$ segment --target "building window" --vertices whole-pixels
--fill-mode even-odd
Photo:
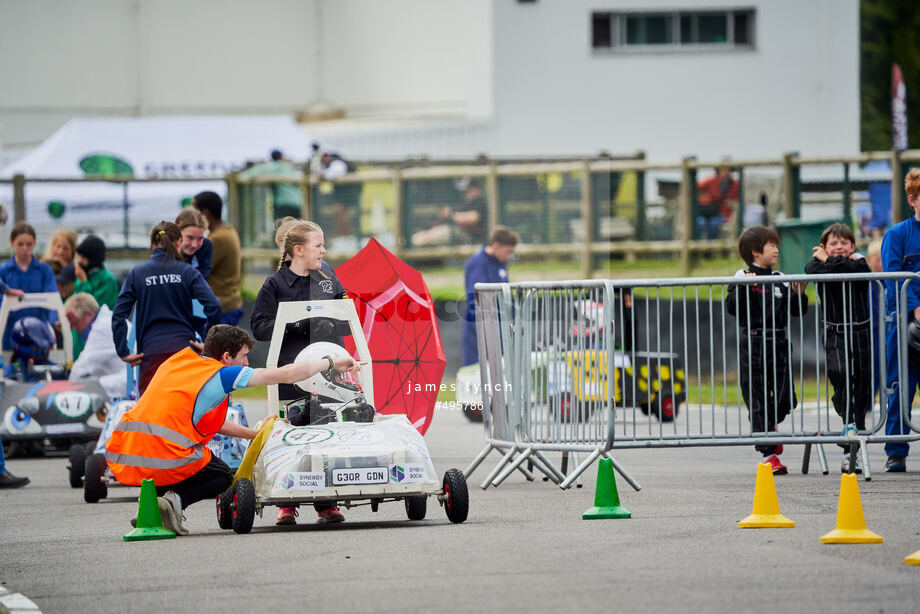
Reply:
[[[752,48],[754,41],[754,9],[738,9],[736,10],[660,12],[593,12],[591,21],[593,50],[679,50]]]

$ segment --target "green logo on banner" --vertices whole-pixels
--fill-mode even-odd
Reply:
[[[84,173],[88,175],[100,175],[108,177],[119,175],[134,175],[133,167],[127,162],[119,158],[113,156],[101,154],[97,154],[82,158],[79,163],[79,166]]]
[[[183,199],[182,199],[180,204],[183,209],[191,206],[192,198],[193,197],[187,197]]]
[[[47,206],[48,212],[51,217],[57,219],[61,218],[64,214],[66,210],[66,204],[60,201],[50,201]]]

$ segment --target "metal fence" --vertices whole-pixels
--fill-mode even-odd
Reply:
[[[647,254],[678,255],[684,272],[689,272],[697,255],[716,249],[733,250],[740,228],[754,224],[777,225],[796,219],[843,220],[857,229],[870,211],[869,191],[888,186],[892,222],[910,214],[903,196],[903,178],[908,169],[920,161],[920,149],[902,152],[871,152],[851,156],[811,157],[789,154],[773,159],[697,160],[690,156],[678,162],[650,162],[642,154],[578,159],[530,160],[481,159],[462,161],[409,160],[398,162],[356,162],[356,170],[333,181],[320,181],[301,166],[284,173],[258,174],[244,171],[221,177],[185,177],[142,179],[118,173],[71,178],[17,176],[0,180],[0,199],[13,204],[13,218],[42,226],[70,226],[89,231],[100,225],[113,247],[144,247],[146,231],[159,219],[174,217],[198,189],[227,189],[227,218],[239,230],[246,259],[274,258],[273,225],[276,218],[292,214],[317,221],[324,227],[331,260],[347,258],[372,235],[407,260],[462,258],[473,253],[496,224],[508,225],[523,235],[519,254],[555,254],[579,260],[583,277],[589,278],[613,256],[630,258]],[[699,187],[718,166],[731,165],[737,188],[714,239],[703,239],[698,223],[702,198]],[[887,162],[888,170],[867,170],[867,163]],[[453,214],[473,212],[474,222]],[[82,213],[79,222],[70,223],[72,213]]]
[[[466,471],[469,476],[493,449],[502,452],[502,459],[482,482],[482,488],[499,484],[517,469],[531,478],[530,465],[566,489],[593,461],[619,448],[751,445],[767,456],[777,444],[806,444],[804,473],[814,444],[823,473],[829,472],[824,444],[840,444],[850,453],[847,469],[860,465],[866,479],[872,479],[865,444],[920,440],[920,430],[907,418],[908,396],[908,362],[906,291],[918,276],[905,273],[804,275],[551,283],[476,284],[476,306],[486,446]],[[902,418],[907,426],[903,434],[885,435],[888,397],[898,391]],[[892,332],[899,370],[888,379],[886,325]],[[565,467],[571,454],[588,454],[572,472]],[[562,451],[564,467],[558,468],[545,455]],[[614,460],[614,467],[638,490],[638,483]],[[886,283],[894,315],[886,318]],[[858,424],[857,432],[845,432],[844,425]],[[809,284],[800,296],[793,284]]]

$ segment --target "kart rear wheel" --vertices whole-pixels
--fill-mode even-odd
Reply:
[[[481,403],[476,405],[464,403],[462,406],[462,410],[464,414],[471,422],[478,423],[483,422],[483,415]]]
[[[83,485],[83,477],[85,469],[86,457],[86,450],[82,444],[76,443],[71,446],[69,453],[69,483],[72,488],[81,488]]]
[[[413,496],[404,498],[406,511],[408,519],[413,521],[422,520],[425,518],[427,509],[427,496]]]
[[[679,410],[679,402],[673,397],[669,396],[662,399],[660,403],[656,402],[652,404],[652,408],[655,414],[662,423],[672,422],[675,418]]]
[[[216,509],[218,522],[220,529],[228,530],[233,528],[233,517],[231,508],[233,495],[232,487],[219,494],[216,500]]]
[[[469,495],[466,480],[462,472],[458,469],[452,468],[445,473],[443,480],[443,488],[445,496],[445,509],[448,519],[454,523],[462,523],[467,519],[469,506]]]
[[[97,440],[93,440],[84,442],[84,446],[85,452],[87,457],[95,452],[95,449],[97,444]]]
[[[255,512],[255,496],[254,487],[251,481],[245,478],[241,478],[235,482],[232,488],[231,510],[232,520],[232,527],[234,531],[239,534],[244,534],[251,531],[253,524]]]
[[[91,455],[86,459],[84,481],[84,500],[88,503],[95,503],[102,499],[107,497],[107,486],[103,479],[107,466],[106,460],[104,455],[100,453]]]

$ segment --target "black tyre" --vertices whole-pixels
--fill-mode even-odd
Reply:
[[[98,442],[95,440],[84,442],[84,446],[85,452],[87,457],[95,452],[95,450],[97,443]]]
[[[255,496],[254,487],[251,481],[245,478],[241,478],[236,481],[232,488],[231,510],[232,522],[232,528],[236,533],[243,534],[250,532],[252,528],[255,514]]]
[[[104,481],[104,477],[107,466],[104,454],[93,454],[86,459],[84,481],[84,500],[88,503],[95,503],[102,499],[107,497],[107,486]]]
[[[483,414],[481,404],[476,405],[470,404],[462,404],[462,410],[464,414],[471,422],[478,423],[483,422]]]
[[[233,520],[232,509],[233,491],[232,487],[219,494],[216,500],[216,509],[218,522],[220,529],[228,530],[233,528]]]
[[[86,451],[82,444],[76,443],[71,446],[69,453],[69,483],[72,488],[81,488],[83,485],[83,477],[85,469],[86,457]]]
[[[448,519],[454,523],[462,523],[467,519],[469,507],[469,495],[466,480],[462,472],[458,469],[452,468],[445,473],[443,480],[443,489],[446,496],[445,503],[445,509]]]
[[[679,402],[673,397],[669,396],[664,398],[659,402],[652,403],[652,409],[659,420],[663,423],[672,422],[678,414],[679,408]]]
[[[414,496],[412,497],[407,497],[404,499],[407,516],[410,521],[422,520],[425,518],[427,509],[427,496]]]
[[[650,412],[648,403],[641,403],[637,406],[644,415],[649,415]]]

